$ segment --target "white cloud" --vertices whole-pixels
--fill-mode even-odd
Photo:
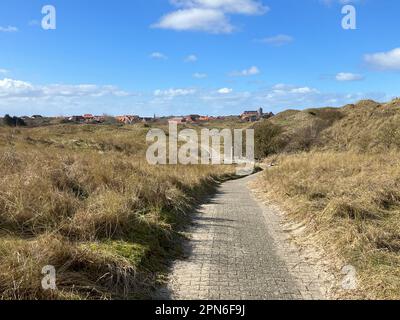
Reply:
[[[206,8],[220,10],[227,13],[239,14],[252,15],[258,15],[263,14],[269,10],[268,7],[264,6],[260,1],[248,0],[172,0],[171,3],[177,7],[186,8]]]
[[[319,93],[317,89],[312,88],[305,86],[303,87],[299,86],[295,86],[284,84],[277,84],[273,86],[272,86],[270,94],[278,96],[279,95],[300,94],[306,95],[305,94]]]
[[[275,46],[282,46],[290,43],[294,40],[292,36],[281,34],[275,36],[256,40],[257,42],[269,44]]]
[[[179,31],[200,31],[218,34],[221,33],[231,33],[236,29],[230,22],[229,15],[233,14],[250,15],[261,15],[266,13],[269,9],[260,2],[253,0],[171,0],[170,3],[179,9],[163,16],[153,27],[157,28],[174,30]]]
[[[71,85],[53,84],[41,86],[32,84],[24,81],[6,78],[0,81],[0,97],[5,98],[42,98],[44,99],[60,97],[68,97],[72,98],[85,97],[100,97],[108,95],[120,97],[129,96],[130,93],[121,90],[114,86],[107,85],[103,86],[93,85],[89,84]]]
[[[6,74],[10,71],[6,69],[1,69],[0,67],[0,74]]]
[[[361,74],[357,74],[351,73],[341,72],[336,75],[335,78],[338,81],[344,82],[355,81],[359,81],[364,80],[364,76],[360,75]]]
[[[222,88],[217,91],[219,94],[229,94],[233,92],[233,89],[231,88]]]
[[[201,88],[179,88],[163,89],[136,94],[124,91],[115,86],[109,85],[81,84],[74,85],[68,84],[50,84],[38,85],[30,82],[8,78],[0,79],[0,114],[14,114],[18,115],[31,114],[51,115],[92,113],[97,114],[107,113],[114,114],[136,113],[142,115],[150,115],[154,113],[161,115],[200,113],[224,115],[233,114],[239,114],[245,109],[262,106],[269,111],[277,112],[291,108],[304,108],[328,106],[341,106],[362,99],[369,98],[381,101],[388,100],[386,95],[382,93],[367,93],[363,92],[343,93],[321,91],[316,88],[304,85],[297,85],[279,84],[252,91],[238,91],[228,87],[221,87],[209,89]]]
[[[5,27],[0,26],[0,32],[7,32],[9,33],[14,32],[18,32],[18,28],[13,26],[9,26]]]
[[[195,73],[194,72],[193,77],[197,79],[202,79],[207,78],[207,74],[203,73]]]
[[[150,54],[150,58],[155,59],[161,60],[165,60],[169,58],[164,54],[160,52],[154,52]]]
[[[190,55],[185,58],[185,62],[195,62],[199,59],[198,58],[196,55],[192,54]]]
[[[396,71],[400,71],[400,48],[396,48],[392,50],[387,52],[382,52],[370,54],[366,54],[364,57],[365,62],[372,67],[377,69],[380,70]]]
[[[108,95],[120,97],[130,96],[131,94],[125,91],[121,90],[114,86],[110,85],[105,85],[101,86],[89,84],[73,85],[61,85],[57,84],[44,87],[42,87],[45,96],[54,96],[77,97],[83,97],[87,96],[92,97],[102,97]]]
[[[178,31],[201,31],[213,33],[229,33],[233,32],[234,28],[222,11],[210,9],[194,8],[192,9],[179,10],[163,16],[159,22],[153,27],[164,29],[170,29]]]
[[[245,69],[241,71],[235,71],[230,73],[230,76],[239,77],[243,77],[256,75],[261,73],[258,67],[254,66],[251,67],[247,69]]]
[[[16,80],[6,78],[2,80],[0,80],[0,97],[11,97],[30,96],[37,93],[39,91],[35,89],[33,85],[27,82]]]
[[[159,97],[164,97],[168,99],[172,99],[176,97],[192,95],[196,93],[196,90],[194,89],[171,89],[173,88],[166,90],[155,90],[154,92],[154,96]]]
[[[289,93],[302,94],[318,93],[318,90],[308,87],[301,87],[297,88],[294,88],[289,91]]]
[[[0,114],[24,115],[29,114],[58,115],[62,114],[67,115],[87,113],[100,114],[105,113],[114,115],[132,113],[147,116],[154,114],[161,115],[201,113],[222,115],[239,114],[245,110],[263,106],[267,111],[277,112],[289,109],[296,109],[329,106],[340,106],[360,100],[369,98],[379,101],[387,101],[392,97],[380,92],[364,92],[342,93],[321,91],[312,87],[301,85],[278,84],[253,91],[237,91],[230,88],[213,89],[197,88],[177,88],[147,92],[142,92],[135,94],[123,91],[114,86],[106,86],[85,84],[81,85],[36,85],[24,81],[5,79],[0,81]]]

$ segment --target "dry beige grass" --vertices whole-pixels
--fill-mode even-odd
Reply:
[[[199,198],[212,191],[218,180],[232,174],[233,169],[229,167],[203,166],[165,166],[156,168],[147,164],[144,158],[146,129],[141,126],[124,127],[59,125],[47,127],[18,129],[0,128],[0,299],[81,299],[110,298],[144,298],[148,297],[167,261],[178,249],[174,242],[178,236],[177,232],[186,220],[186,212]],[[47,265],[56,266],[58,290],[53,292],[41,290],[42,268]]]
[[[343,261],[343,265],[350,264],[356,267],[361,286],[357,292],[350,292],[348,297],[396,299],[400,299],[400,153],[395,151],[387,154],[363,154],[352,152],[337,152],[327,151],[321,152],[302,153],[294,155],[282,155],[275,159],[278,165],[266,171],[260,182],[266,195],[284,207],[294,221],[304,223],[308,234],[327,252],[332,253]]]
[[[267,170],[260,182],[266,195],[285,208],[291,220],[302,223],[306,226],[307,234],[323,247],[325,252],[346,264],[351,264],[357,268],[360,284],[360,290],[349,292],[348,298],[367,298],[400,299],[400,99],[383,104],[368,100],[336,109],[328,108],[283,112],[265,123],[261,124],[261,132],[267,132],[271,124],[279,127],[281,133],[266,141],[261,140],[261,150],[271,156],[267,161],[278,165]]]

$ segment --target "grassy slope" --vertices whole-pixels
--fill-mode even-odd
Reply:
[[[365,101],[336,110],[326,109],[287,112],[279,115],[263,125],[269,126],[276,125],[283,126],[278,138],[285,140],[276,154],[269,157],[278,165],[266,171],[260,182],[265,193],[283,206],[294,220],[303,222],[307,227],[308,232],[327,252],[335,254],[345,264],[351,264],[356,267],[360,282],[360,290],[349,294],[361,298],[400,298],[400,121],[400,100],[383,105],[370,101]]]
[[[57,125],[46,127],[13,129],[0,127],[0,260],[0,299],[44,299],[145,298],[149,296],[168,259],[179,253],[179,248],[175,242],[179,237],[178,231],[187,221],[186,211],[203,196],[213,191],[217,181],[232,174],[232,168],[219,166],[168,166],[153,168],[144,160],[146,128],[141,125],[121,127],[113,126]],[[47,265],[54,265],[57,270],[57,291],[51,292],[41,290],[41,269]]]

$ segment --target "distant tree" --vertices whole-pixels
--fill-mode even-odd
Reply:
[[[17,117],[14,117],[15,126],[26,126],[26,125],[25,121],[21,118]]]
[[[3,121],[4,125],[14,127],[12,126],[16,126],[15,125],[14,119],[7,114],[6,114],[3,119]]]
[[[26,125],[25,121],[21,118],[15,117],[17,116],[12,117],[7,114],[4,118],[3,121],[4,125],[12,127],[21,126],[26,126]]]

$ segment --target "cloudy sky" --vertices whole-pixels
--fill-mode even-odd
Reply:
[[[56,30],[44,30],[41,26],[43,0],[1,0],[0,8],[0,116],[6,113],[18,115],[40,114],[49,115],[64,115],[88,113],[163,115],[197,113],[214,115],[237,114],[244,110],[262,107],[268,111],[278,112],[290,108],[301,108],[325,106],[338,106],[364,98],[387,100],[399,95],[400,57],[399,21],[400,4],[398,0],[148,0],[50,0],[46,2],[56,7],[57,21]],[[354,4],[357,14],[357,30],[343,30],[342,25],[342,7],[347,4]]]

